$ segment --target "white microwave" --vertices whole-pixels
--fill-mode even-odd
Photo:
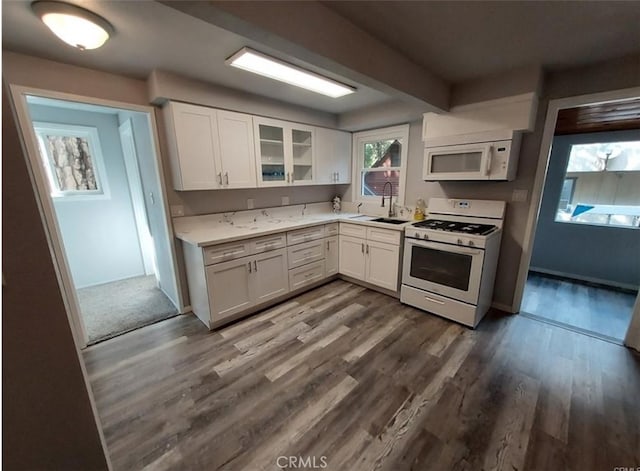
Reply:
[[[425,147],[424,154],[423,179],[427,181],[450,180],[511,180],[515,179],[519,154],[519,136],[514,136],[513,140],[506,140],[465,144],[460,144],[432,147]]]

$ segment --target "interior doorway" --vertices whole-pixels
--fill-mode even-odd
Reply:
[[[562,108],[557,113],[529,268],[521,304],[521,313],[613,342],[622,343],[629,327],[640,281],[640,98],[634,98]]]
[[[151,110],[92,103],[24,90],[13,90],[21,128],[25,137],[35,186],[43,207],[45,219],[76,338],[81,347],[101,341],[137,328],[178,314],[183,309],[175,266],[175,251],[166,206],[154,132]]]

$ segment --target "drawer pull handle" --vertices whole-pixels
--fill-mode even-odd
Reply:
[[[423,297],[428,301],[438,304],[442,305],[446,304],[442,301],[438,300],[425,296]]]
[[[251,262],[248,262],[249,272],[249,273],[253,273],[252,272]]]
[[[258,270],[257,261],[254,260],[254,271],[257,272]]]
[[[367,243],[366,248],[366,254],[369,254],[369,246]]]
[[[364,243],[362,243],[361,246],[361,250],[364,255]]]

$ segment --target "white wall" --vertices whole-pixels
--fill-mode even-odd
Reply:
[[[561,189],[564,180],[571,147],[574,143],[588,143],[640,140],[640,130],[626,131],[604,132],[576,135],[555,136],[553,143],[539,216],[531,262],[531,267],[572,275],[582,278],[604,281],[612,284],[633,287],[640,285],[640,233],[638,229],[554,222]],[[616,204],[613,202],[604,202],[601,204]],[[632,204],[628,202],[619,204]]]
[[[110,190],[110,197],[103,199],[89,199],[75,200],[71,197],[54,198],[54,205],[72,275],[76,289],[145,274],[144,269],[120,141],[118,127],[118,119],[115,114],[111,114],[82,111],[30,104],[29,111],[33,121],[66,124],[93,126],[97,128]]]

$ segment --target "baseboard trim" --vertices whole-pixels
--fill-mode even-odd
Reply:
[[[491,302],[491,307],[511,314],[515,314],[517,312],[515,311],[514,311],[512,306],[497,302]]]
[[[588,277],[552,270],[530,266],[529,271],[543,274],[565,278],[573,280],[586,282],[629,291],[637,291],[639,286],[630,284],[617,282],[593,277]]]

